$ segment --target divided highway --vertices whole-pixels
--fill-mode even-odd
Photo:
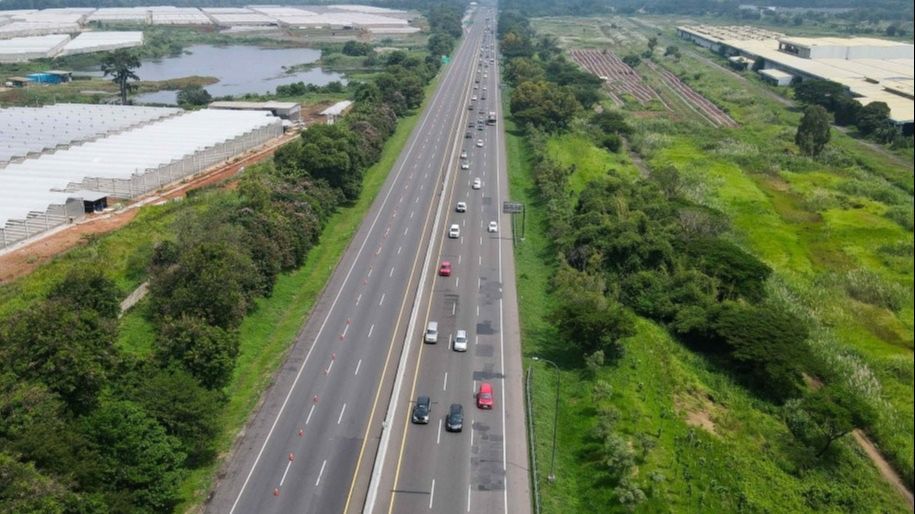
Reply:
[[[466,512],[472,508],[457,496],[473,503],[473,512],[529,512],[527,460],[520,378],[520,356],[508,220],[504,228],[499,210],[507,188],[501,128],[473,129],[473,140],[483,138],[483,148],[474,147],[470,172],[457,170],[457,149],[463,140],[469,118],[479,113],[466,109],[472,95],[481,93],[473,88],[484,38],[491,43],[494,34],[485,32],[485,18],[495,19],[494,9],[481,8],[474,16],[437,89],[368,214],[353,239],[255,415],[242,434],[207,503],[208,513],[321,513],[375,511],[405,512],[419,509],[391,494],[392,486],[378,489],[377,502],[364,506],[372,470],[379,479],[386,479],[385,464],[396,458],[401,481],[415,476],[441,476],[434,512]],[[443,370],[451,373],[451,397],[431,390],[434,414],[442,414],[444,401],[464,401],[467,420],[464,431],[421,456],[423,442],[401,423],[410,411],[401,400],[412,395],[413,384],[406,380],[389,408],[395,376],[406,376],[423,387]],[[412,344],[405,368],[399,365],[406,338],[418,341],[423,308],[441,319],[442,342],[432,352],[426,346]],[[496,407],[485,415],[474,412],[472,381],[490,380],[495,387]],[[439,251],[448,253],[463,287],[438,281],[423,268],[437,265]],[[470,352],[443,357],[449,351],[446,336],[459,321],[471,335]],[[489,95],[485,109],[498,111],[497,64],[490,64],[486,85]],[[446,220],[463,224],[464,242],[441,246]],[[452,202],[464,197],[469,209],[463,219],[455,222]],[[375,465],[376,452],[381,440],[391,441],[388,458]],[[484,187],[470,194],[467,179],[479,175]],[[500,232],[486,234],[482,224],[497,220]],[[394,413],[396,421],[383,430],[383,418]],[[425,258],[431,243],[435,259],[430,265]],[[414,486],[428,492],[428,482]],[[434,435],[435,426],[420,427]],[[434,504],[429,491],[427,511]],[[468,487],[481,493],[461,492]]]
[[[466,107],[468,122],[449,165],[456,171],[447,186],[445,208],[447,214],[433,246],[432,281],[423,293],[412,338],[418,346],[409,359],[406,384],[396,392],[393,405],[400,407],[389,446],[379,454],[386,456],[377,474],[378,490],[373,512],[394,513],[421,512],[530,513],[530,503],[519,334],[515,290],[510,216],[502,214],[502,201],[509,200],[498,62],[495,38],[495,9],[483,9],[486,18],[493,20],[476,57],[473,95]],[[429,396],[433,405],[428,425],[412,423],[411,412],[417,396]],[[465,419],[462,432],[447,432],[447,416],[451,404],[462,404]],[[483,382],[492,386],[495,395],[492,409],[478,409],[475,396]],[[423,344],[423,333],[429,322],[437,322],[439,334],[437,344]],[[459,329],[468,333],[467,352],[456,351],[455,339]],[[437,269],[446,260],[451,266],[447,277]],[[491,111],[496,114],[495,126],[484,123]],[[460,230],[458,238],[445,233],[456,224]],[[375,498],[370,488],[369,501]]]

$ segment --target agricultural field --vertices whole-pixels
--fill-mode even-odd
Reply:
[[[628,138],[632,160],[643,160],[651,171],[673,166],[684,179],[684,196],[693,202],[722,211],[729,220],[728,239],[760,259],[774,270],[766,286],[769,295],[812,327],[807,345],[833,376],[843,377],[843,385],[876,409],[879,415],[866,434],[911,491],[915,477],[913,470],[913,383],[913,167],[905,152],[891,151],[833,129],[825,154],[815,160],[800,155],[793,141],[801,112],[779,91],[764,84],[751,72],[732,72],[719,57],[677,39],[670,28],[682,20],[550,17],[530,20],[538,34],[554,35],[573,60],[595,74],[608,76],[610,57],[644,53],[650,36],[659,39],[651,60],[643,58],[635,70],[659,102],[618,101],[614,85],[605,86],[612,94],[603,107],[623,110],[633,129]],[[593,377],[573,371],[563,374],[563,388],[569,400],[558,437],[570,454],[559,464],[561,472],[585,478],[596,472],[582,457],[592,451],[595,441],[585,436],[596,422],[593,405],[604,404],[616,409],[621,429],[638,440],[639,431],[662,428],[639,468],[639,477],[651,477],[668,502],[642,504],[639,511],[734,511],[749,503],[760,509],[799,512],[817,509],[811,500],[831,478],[791,465],[792,448],[777,442],[790,438],[778,407],[754,399],[703,359],[680,346],[654,324],[640,321],[621,362]],[[876,511],[905,511],[904,503],[850,436],[842,442],[842,457],[836,461],[835,478],[850,490],[871,491]],[[599,149],[586,137],[562,135],[551,138],[546,152],[561,165],[575,167],[568,184],[577,191],[602,168],[616,176],[621,166],[594,158]],[[545,512],[590,512],[614,495],[601,495],[599,478],[574,485],[566,483],[543,489]],[[531,326],[530,353],[543,351],[548,328]],[[535,410],[550,412],[548,385],[535,386]],[[592,150],[563,151],[570,138]],[[551,429],[538,425],[538,448]],[[522,140],[514,148],[519,159],[525,159]],[[671,44],[679,47],[678,55],[663,55]],[[541,382],[549,380],[546,370],[537,369]],[[766,499],[758,491],[778,491]]]
[[[625,63],[615,54],[610,50],[571,49],[569,53],[570,57],[581,66],[604,80],[606,88],[610,97],[617,106],[624,106],[623,95],[630,95],[640,103],[645,104],[659,99],[654,90],[644,84],[638,73]]]

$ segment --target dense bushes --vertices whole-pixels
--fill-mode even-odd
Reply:
[[[174,235],[142,254],[131,266],[135,278],[149,277],[148,316],[155,333],[151,352],[141,355],[127,354],[117,346],[121,290],[100,270],[78,266],[37,303],[0,321],[0,505],[3,512],[170,512],[180,499],[179,485],[187,469],[207,465],[215,458],[214,439],[221,429],[220,418],[239,349],[238,327],[260,298],[271,294],[279,274],[302,267],[326,220],[341,205],[358,199],[365,170],[379,159],[385,142],[396,129],[398,118],[421,105],[425,87],[438,70],[439,61],[397,51],[386,55],[375,81],[348,85],[356,104],[352,111],[334,125],[315,125],[302,133],[301,139],[278,150],[273,163],[254,167],[241,176],[233,190],[204,192],[205,202],[190,198],[187,213],[169,232]],[[314,89],[301,83],[281,87],[280,94],[297,95]],[[342,84],[322,88],[344,91]]]
[[[896,146],[902,146],[911,145],[911,135],[905,136],[900,133],[889,118],[890,111],[888,106],[883,102],[872,102],[864,106],[854,98],[846,87],[840,84],[826,80],[811,79],[793,83],[794,98],[809,106],[819,106],[832,113],[836,124],[841,126],[856,125],[861,134],[882,143],[891,143]]]

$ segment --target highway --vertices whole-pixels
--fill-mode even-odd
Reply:
[[[494,11],[482,8],[474,16],[439,85],[382,188],[249,423],[239,437],[205,506],[208,513],[357,512],[374,508],[391,497],[390,489],[381,490],[373,504],[364,505],[372,473],[384,479],[383,466],[396,457],[404,481],[415,472],[441,475],[435,512],[459,511],[446,502],[458,496],[474,502],[474,512],[523,512],[530,511],[520,378],[520,354],[512,270],[501,265],[510,259],[511,243],[498,214],[506,186],[503,142],[493,126],[472,135],[485,139],[483,148],[474,147],[472,159],[483,182],[482,190],[469,193],[468,172],[457,170],[457,157],[471,112],[467,109],[473,86],[485,31],[484,17],[495,18]],[[440,453],[401,465],[404,408],[396,410],[410,383],[392,392],[398,376],[433,378],[424,368],[431,365],[452,372],[450,395],[433,393],[433,413],[441,414],[443,401],[464,401],[468,422],[465,432],[442,442]],[[442,355],[433,357],[426,345],[414,344],[423,327],[416,321],[431,297],[433,314],[442,318],[443,343],[434,349]],[[474,410],[470,386],[474,376],[492,381],[496,389],[496,409],[479,416]],[[465,239],[442,246],[442,235],[453,220],[452,203],[457,196],[466,196],[469,208],[463,220]],[[465,355],[448,355],[447,333],[458,318],[467,323],[473,347]],[[449,254],[456,267],[453,278],[464,277],[461,288],[437,280],[433,272],[439,258],[429,259],[438,249]],[[486,82],[492,111],[498,108],[497,65],[492,65]],[[457,295],[453,320],[446,319],[441,295]],[[375,465],[380,440],[397,446]],[[488,235],[480,224],[499,219],[501,232]],[[475,498],[457,488],[482,487]],[[392,509],[397,512],[414,510],[406,501]],[[383,430],[383,419],[394,414],[400,417]],[[503,315],[515,327],[503,335]],[[408,366],[414,356],[425,360],[420,368]],[[506,433],[516,437],[510,445],[502,444]],[[500,292],[510,282],[511,292]],[[442,470],[452,462],[459,467]],[[503,388],[508,376],[513,384]],[[432,435],[435,426],[424,427]]]
[[[433,278],[422,299],[412,340],[421,341],[428,321],[438,322],[439,343],[421,344],[407,364],[408,378],[393,400],[400,408],[380,472],[377,499],[370,490],[369,499],[375,498],[373,512],[396,513],[428,512],[523,513],[531,512],[521,375],[520,344],[515,293],[510,215],[502,214],[502,202],[509,199],[498,62],[495,50],[495,23],[484,37],[483,52],[477,54],[474,110],[467,110],[471,139],[461,135],[460,146],[467,159],[456,156],[450,163],[456,171],[446,190],[446,227],[456,224],[462,229],[460,238],[449,238],[443,229],[434,244]],[[432,398],[431,420],[428,425],[413,424],[410,417],[413,403],[420,394]],[[448,407],[455,402],[464,405],[464,430],[459,433],[445,431]],[[494,387],[495,405],[490,411],[476,408],[475,395],[482,381]],[[454,334],[460,329],[468,332],[469,346],[467,352],[456,352],[453,347]],[[497,112],[497,124],[480,129],[475,120],[487,117],[489,112]],[[435,275],[439,263],[447,261],[453,266],[450,276]],[[466,212],[456,211],[457,202],[466,202]],[[471,185],[477,177],[482,184],[478,190]],[[489,223],[497,222],[497,232],[490,232]],[[468,171],[459,167],[464,160],[470,165]],[[486,13],[493,20],[497,19],[494,9]]]

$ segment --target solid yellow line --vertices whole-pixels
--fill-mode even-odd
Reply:
[[[400,448],[393,482],[395,491],[392,490],[389,505],[388,514],[393,513],[397,486],[399,478],[405,446],[406,438],[410,416],[404,417],[404,426]],[[425,343],[423,343],[418,357],[410,392],[409,398],[413,398],[415,393],[415,388],[417,381]],[[423,326],[428,322],[429,315],[433,301],[435,280],[437,279],[437,273],[433,278],[432,284]],[[464,121],[466,114],[466,109],[463,109],[463,103],[461,103],[461,114],[459,117],[460,121],[455,128],[459,131],[454,134],[455,138],[459,136],[460,127],[464,126]],[[451,206],[455,189],[454,183],[460,174],[456,172],[451,186],[447,206]],[[439,235],[437,254],[441,255],[441,248],[444,242],[444,238]],[[470,90],[470,81],[468,80],[467,87],[464,93],[465,98]],[[448,159],[444,165],[451,165],[452,159]],[[469,69],[471,74],[475,71],[472,64]],[[454,147],[459,145],[453,145],[451,153],[453,157],[455,149]],[[476,47],[472,55],[476,56]]]
[[[397,337],[400,324],[403,318],[403,313],[409,297],[409,291],[416,275],[415,270],[421,252],[417,252],[411,267],[411,277],[405,290],[407,292],[404,296],[394,331],[393,331],[381,378],[378,383],[369,420],[363,435],[363,442],[361,446],[353,476],[348,492],[346,502],[343,511],[344,513],[348,512],[351,503],[356,481],[358,480],[359,472],[369,438],[368,437],[377,408],[378,402],[384,383],[384,378],[388,369],[390,360]],[[426,232],[435,203],[433,200],[430,204],[423,227],[421,234]],[[445,87],[443,83],[440,87]]]

